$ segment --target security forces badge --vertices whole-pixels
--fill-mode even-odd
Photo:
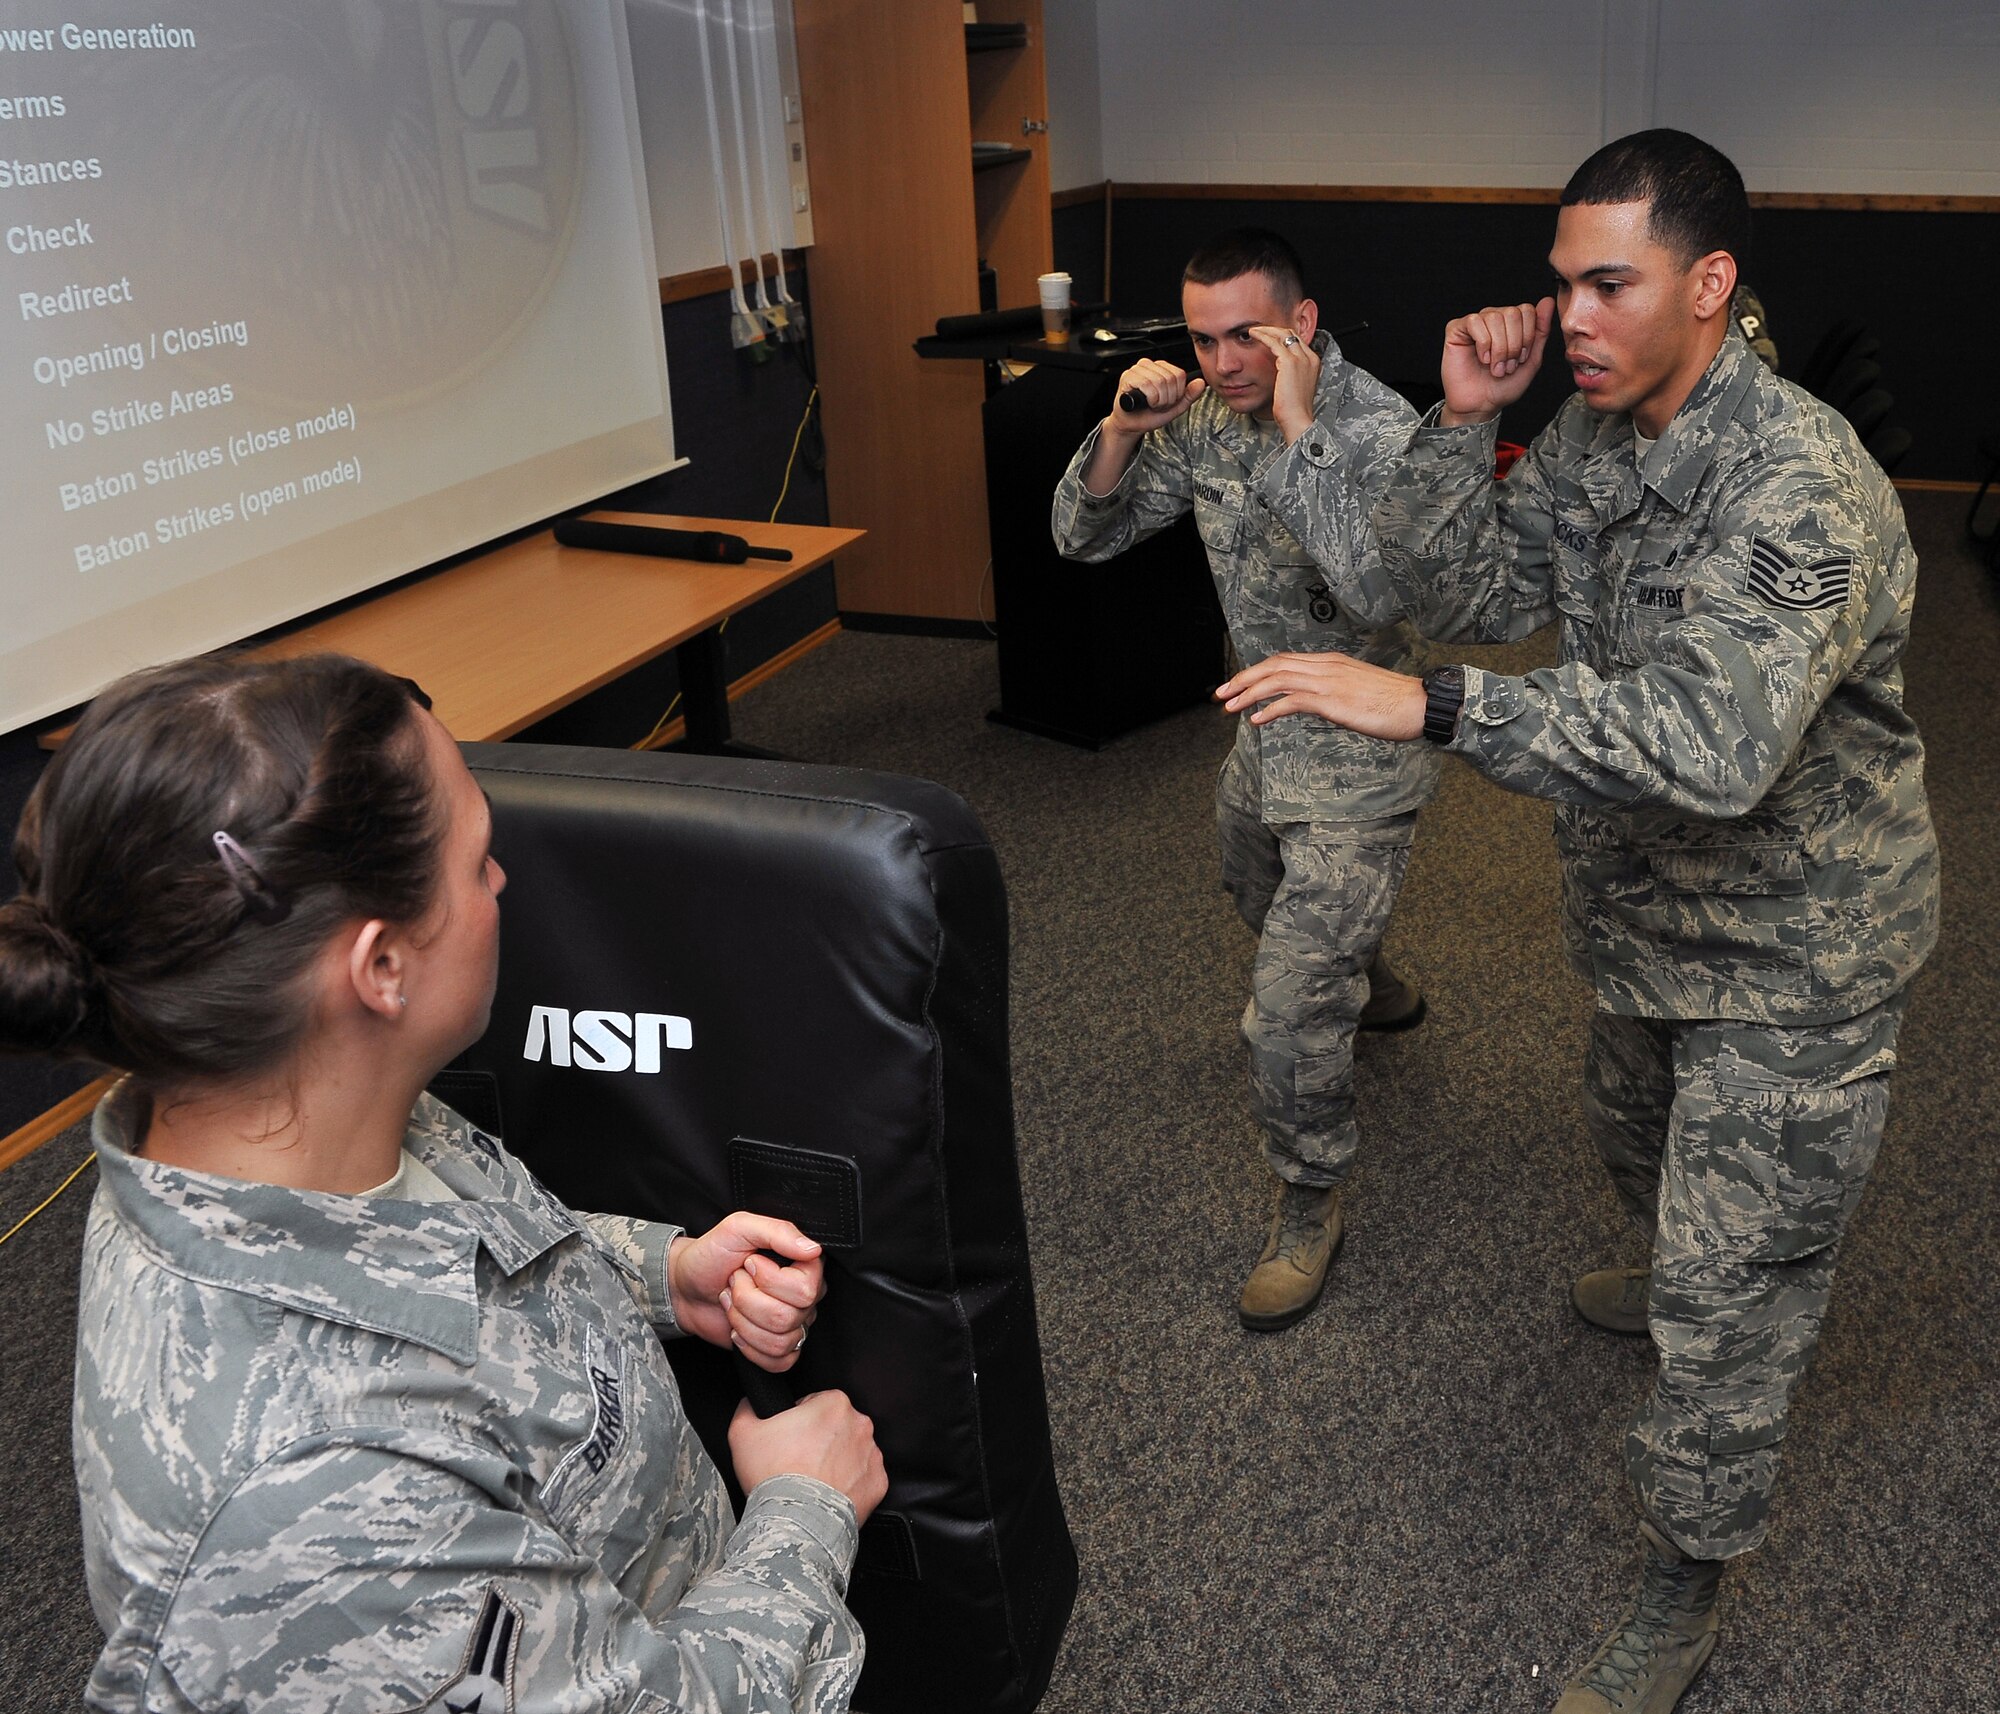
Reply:
[[[1305,589],[1310,616],[1315,623],[1325,625],[1333,623],[1339,614],[1334,595],[1324,579],[1317,579]]]
[[[1801,563],[1767,540],[1752,536],[1746,591],[1770,605],[1798,612],[1841,607],[1848,600],[1853,564],[1851,555],[1840,555],[1810,564]]]

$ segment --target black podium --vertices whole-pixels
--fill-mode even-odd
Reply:
[[[1059,557],[1053,543],[1050,517],[1053,492],[1083,436],[1112,409],[1117,378],[1133,359],[1123,354],[1092,370],[1045,363],[993,393],[984,405],[986,463],[1001,698],[992,720],[1091,748],[1140,725],[1206,699],[1223,676],[1224,627],[1207,560],[1191,516],[1108,561],[1087,565]]]
[[[989,717],[999,723],[1092,749],[1154,719],[1206,700],[1224,673],[1224,627],[1206,556],[1190,517],[1108,561],[1085,565],[1057,555],[1050,530],[1054,490],[1081,440],[1112,408],[1117,377],[1142,356],[1156,356],[1193,370],[1193,351],[1185,338],[1101,344],[1085,333],[1061,348],[1016,340],[981,342],[925,338],[916,347],[924,357],[1011,358],[1035,365],[1019,378],[991,390],[984,406],[984,436],[1001,700]]]

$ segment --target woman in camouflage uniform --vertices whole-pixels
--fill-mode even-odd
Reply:
[[[787,1223],[737,1213],[700,1238],[647,1222],[570,1213],[489,1137],[421,1092],[434,1072],[484,1031],[497,969],[499,870],[485,798],[414,686],[331,655],[287,664],[200,660],[133,675],[102,694],[30,799],[15,849],[25,891],[0,910],[0,1046],[102,1060],[128,1071],[93,1121],[101,1179],[85,1242],[74,1439],[90,1595],[108,1640],[85,1696],[99,1710],[739,1710],[847,1707],[863,1643],[842,1599],[860,1525],[887,1486],[869,1423],[837,1392],[731,1427],[732,1462],[748,1498],[741,1520],[686,1420],[655,1329],[736,1345],[769,1370],[789,1368],[824,1287],[817,1247]]]

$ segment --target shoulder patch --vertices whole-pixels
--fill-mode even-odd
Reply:
[[[1801,612],[1843,606],[1849,595],[1853,562],[1851,556],[1843,555],[1810,564],[1798,562],[1782,549],[1760,537],[1753,537],[1746,590],[1769,605]]]
[[[483,1606],[476,1619],[458,1677],[425,1706],[442,1714],[512,1714],[514,1665],[520,1634],[520,1611],[501,1594],[497,1584],[489,1586]]]

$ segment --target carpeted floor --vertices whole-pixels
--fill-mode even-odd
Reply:
[[[1045,1710],[1542,1710],[1623,1602],[1636,1571],[1635,1523],[1617,1455],[1623,1423],[1647,1386],[1651,1347],[1586,1328],[1566,1304],[1573,1273],[1635,1251],[1582,1132],[1575,1085],[1590,995],[1560,964],[1547,809],[1494,791],[1454,764],[1424,823],[1389,947],[1431,998],[1430,1021],[1408,1036],[1365,1039],[1359,1067],[1364,1153],[1348,1202],[1349,1235],[1321,1310],[1289,1334],[1241,1333],[1233,1297],[1262,1234],[1270,1189],[1244,1105],[1240,1013],[1252,943],[1215,885],[1209,788],[1229,736],[1220,716],[1194,709],[1088,755],[985,723],[997,687],[991,645],[847,634],[736,705],[738,735],[798,757],[924,774],[962,792],[981,813],[1008,875],[1014,927],[1014,1057],[1020,1138],[1061,1477],[1085,1577]],[[1773,1536],[1724,1586],[1722,1646],[1685,1714],[1859,1714],[1999,1708],[2000,1362],[1995,1016],[2000,1016],[2000,816],[1992,680],[2000,659],[2000,600],[1960,538],[1961,496],[1908,497],[1925,569],[1908,677],[1945,853],[1946,936],[1912,997],[1886,1145],[1846,1250],[1819,1361],[1794,1414]],[[72,1707],[97,1639],[81,1588],[67,1456],[68,1357],[83,1196],[73,1191],[4,1249],[0,1416],[15,1482],[1,1548],[0,1678],[15,1709]],[[0,1177],[0,1229],[31,1208],[86,1152],[74,1134]]]

